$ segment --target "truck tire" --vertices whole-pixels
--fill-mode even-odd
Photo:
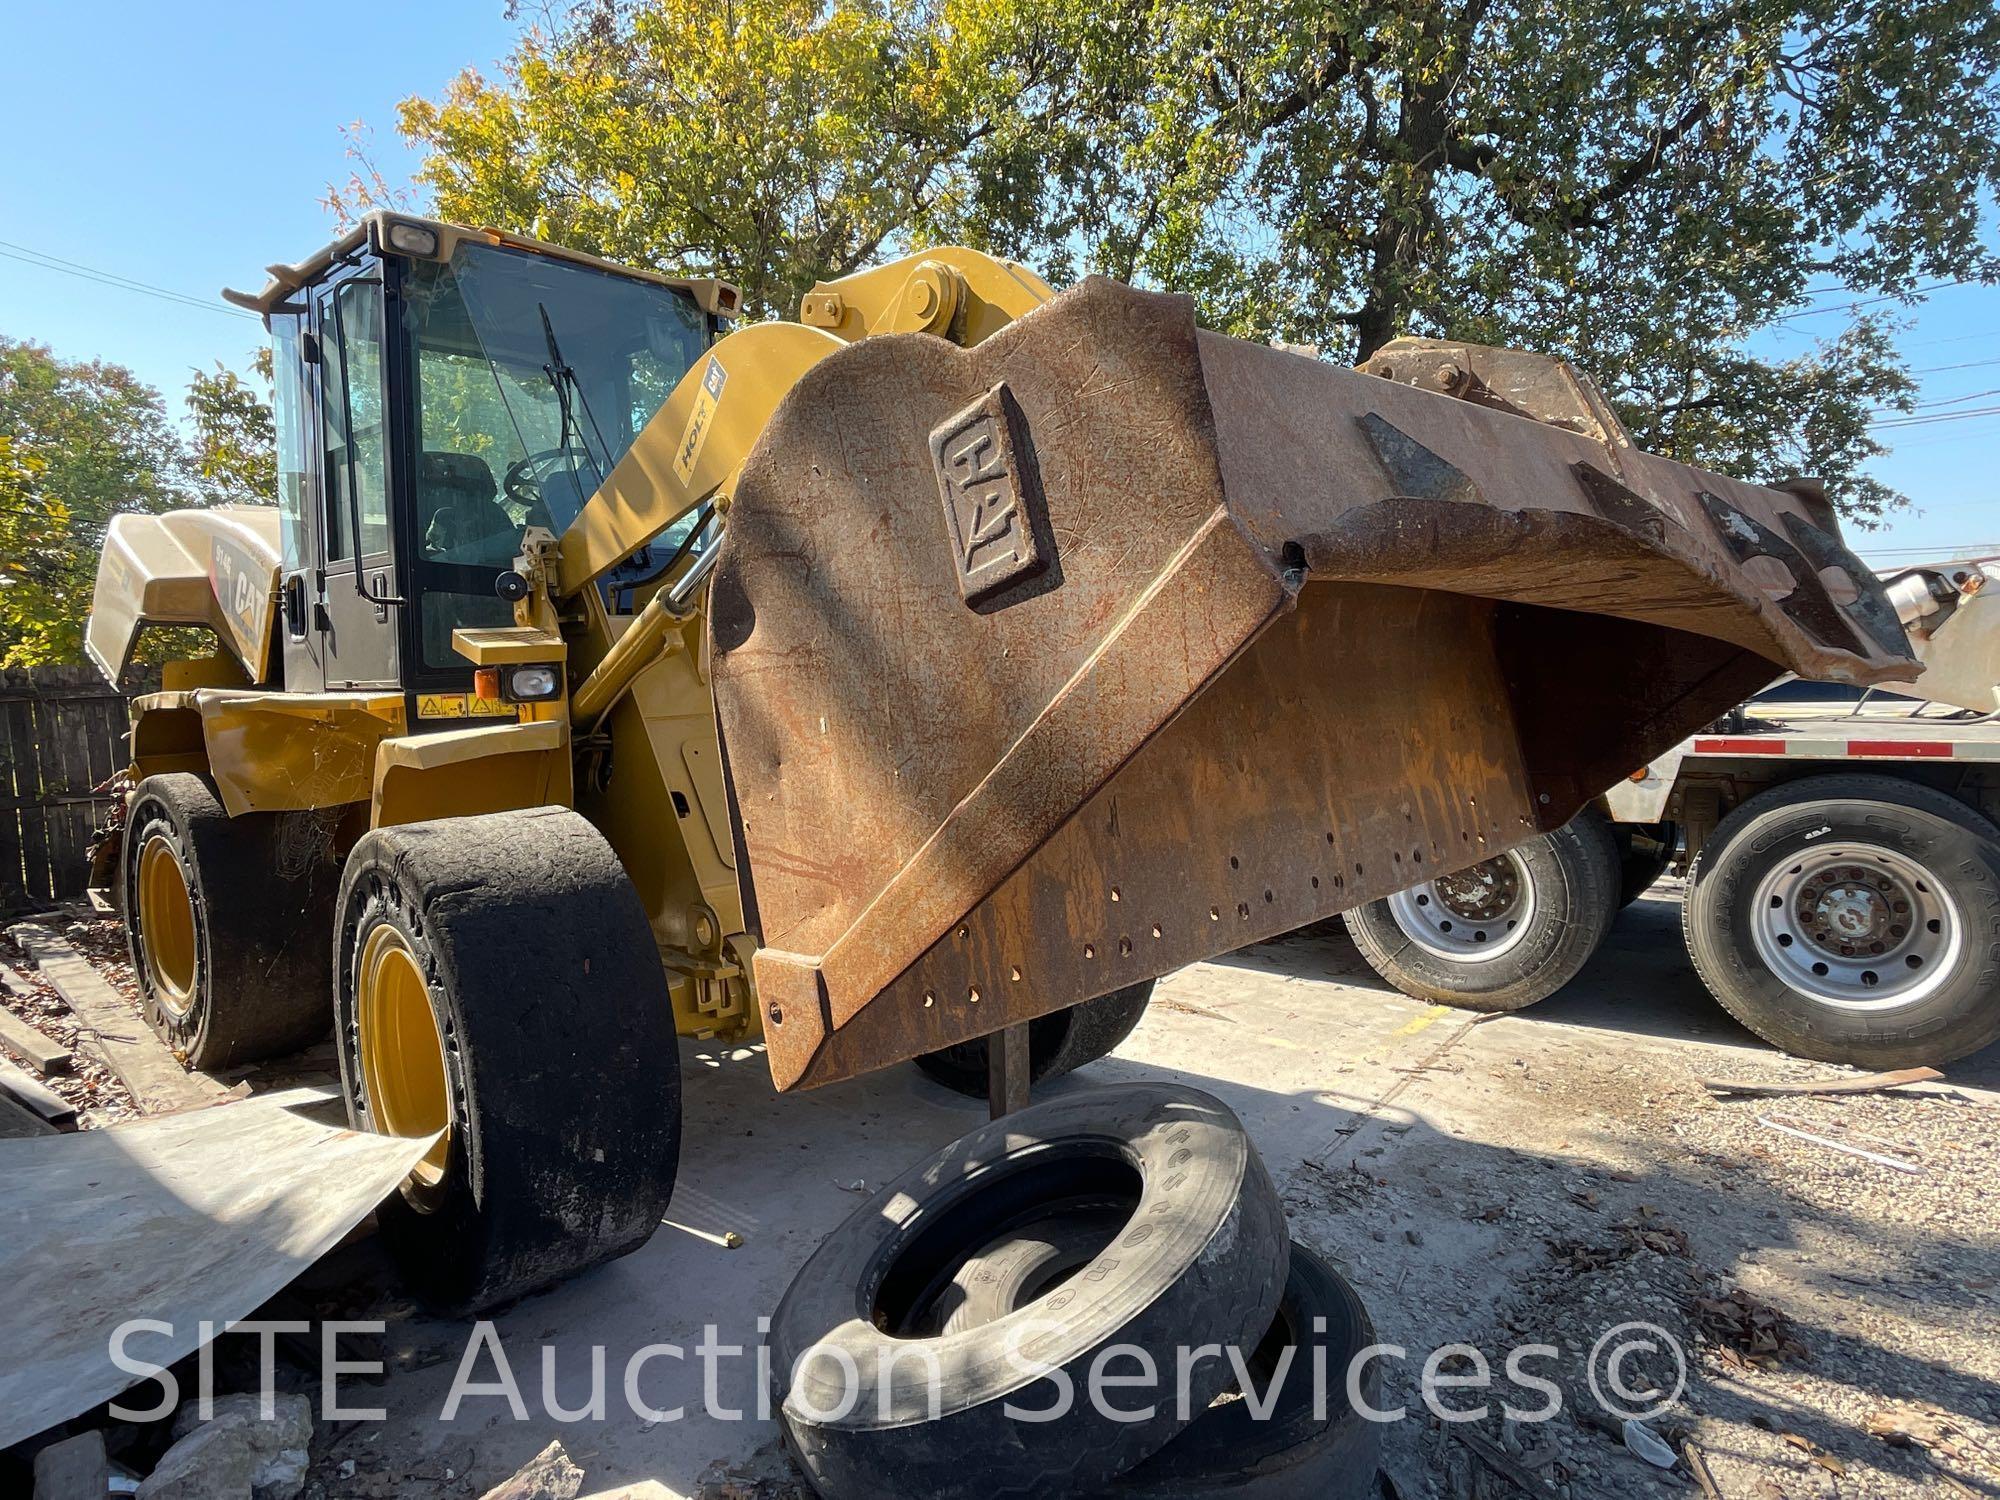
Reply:
[[[120,886],[128,948],[146,1022],[192,1067],[208,1071],[249,1064],[305,1047],[326,1034],[333,1018],[327,966],[337,874],[329,854],[293,837],[309,814],[251,814],[231,819],[210,782],[192,773],[169,773],[145,778],[134,791],[123,846]]]
[[[922,1496],[929,1500],[1022,1500],[1049,1495],[1088,1494],[1155,1452],[1186,1424],[1174,1393],[1177,1347],[1212,1343],[1250,1348],[1269,1328],[1285,1283],[1289,1251],[1280,1203],[1253,1146],[1231,1111],[1209,1095],[1177,1084],[1147,1083],[1072,1092],[980,1127],[883,1188],[825,1239],[786,1291],[771,1326],[772,1377],[788,1445],[818,1494],[831,1500]],[[933,1300],[962,1262],[1014,1226],[1043,1219],[1073,1202],[1094,1213],[1113,1203],[1122,1211],[1106,1252],[1054,1290],[988,1323],[932,1336],[925,1331]],[[1138,1418],[1122,1422],[1089,1399],[1089,1370],[1098,1352],[1122,1344],[1148,1352],[1161,1384],[1106,1394]],[[1205,1410],[1232,1378],[1226,1361],[1206,1361],[1189,1374],[1190,1412]],[[1115,1373],[1132,1374],[1132,1356],[1119,1355]],[[1047,1420],[1015,1420],[1007,1408],[1042,1415]],[[1058,1371],[1074,1396],[1062,1401]]]
[[[1695,862],[1683,914],[1684,934],[1696,971],[1723,1008],[1759,1036],[1800,1057],[1877,1068],[1943,1064],[2000,1040],[2000,832],[1979,813],[1938,790],[1885,775],[1810,776],[1749,798],[1720,823]]]
[[[1138,1024],[1150,1000],[1156,981],[1148,980],[1029,1021],[1030,1085],[1051,1081],[1110,1054]],[[926,1076],[961,1094],[984,1100],[988,1092],[988,1040],[983,1036],[915,1057],[914,1063]]]
[[[1602,943],[1618,908],[1621,885],[1620,860],[1608,823],[1594,808],[1586,808],[1563,827],[1457,874],[1424,883],[1345,913],[1342,919],[1365,960],[1376,973],[1406,994],[1469,1010],[1500,1012],[1520,1009],[1555,992],[1575,976]]]
[[[1619,855],[1621,886],[1618,905],[1621,909],[1635,902],[1665,874],[1676,855],[1679,835],[1677,826],[1672,821],[1653,824],[1633,824],[1613,823],[1612,828]]]
[[[1348,1398],[1347,1375],[1354,1358],[1376,1341],[1372,1325],[1354,1289],[1317,1254],[1294,1241],[1285,1289],[1270,1331],[1247,1361],[1257,1390],[1271,1403],[1262,1420],[1253,1416],[1246,1399],[1212,1404],[1163,1448],[1099,1492],[1100,1500],[1353,1500],[1376,1500],[1382,1424],[1367,1420]],[[1379,1406],[1381,1365],[1371,1360],[1361,1371],[1362,1397],[1371,1406]],[[1323,1410],[1315,1410],[1314,1372],[1323,1358],[1326,1375]],[[1278,1360],[1289,1346],[1293,1359],[1275,1392],[1269,1388]]]
[[[1347,1400],[1345,1378],[1355,1356],[1374,1342],[1373,1328],[1355,1291],[1315,1252],[1293,1241],[1285,1287],[1271,1327],[1256,1347],[1243,1353],[1265,1414],[1254,1418],[1248,1402],[1229,1398],[1211,1405],[1155,1454],[1095,1492],[1102,1500],[1289,1500],[1307,1496],[1341,1500],[1375,1500],[1380,1431]],[[1045,1219],[1001,1237],[961,1267],[937,1313],[946,1331],[988,1324],[1052,1290],[1092,1260],[1119,1228],[1088,1209]],[[1377,1406],[1381,1369],[1372,1361],[1362,1369],[1363,1399]],[[1315,1414],[1315,1368],[1326,1371],[1324,1408]],[[1281,1385],[1270,1385],[1285,1348],[1293,1350]]]
[[[350,854],[341,886],[334,980],[340,1074],[353,1128],[403,1136],[440,1135],[436,1145],[377,1214],[383,1242],[414,1292],[439,1311],[460,1316],[511,1300],[644,1245],[661,1220],[673,1186],[680,1138],[680,1088],[676,1040],[666,980],[640,900],[609,845],[584,818],[564,808],[540,808],[383,828],[366,835]]]

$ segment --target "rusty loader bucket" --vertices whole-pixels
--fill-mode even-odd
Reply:
[[[770,1064],[781,1088],[833,1081],[1144,980],[1473,863],[1567,819],[1606,787],[1784,670],[1859,684],[1913,675],[1907,644],[1874,579],[1843,547],[1822,499],[1725,480],[1633,449],[1587,389],[1564,427],[1514,414],[1537,406],[1533,379],[1508,397],[1506,356],[1485,372],[1440,361],[1413,385],[1196,330],[1189,301],[1094,279],[968,350],[917,334],[864,340],[822,361],[790,394],[754,448],[738,486],[711,598],[714,678]]]

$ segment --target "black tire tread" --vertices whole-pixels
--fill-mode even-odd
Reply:
[[[1148,980],[1030,1021],[1030,1085],[1053,1081],[1108,1055],[1129,1036],[1143,1018],[1157,981]],[[913,1061],[919,1070],[934,1081],[968,1097],[984,1099],[988,1091],[988,1042],[984,1036],[944,1049],[918,1055]]]
[[[357,1129],[371,1128],[358,1077],[353,1000],[354,968],[365,929],[384,919],[401,924],[428,971],[434,1006],[445,1006],[457,1139],[441,1201],[424,1210],[399,1194],[377,1210],[384,1241],[411,1286],[429,1305],[459,1316],[504,1303],[639,1248],[657,1228],[671,1194],[680,1141],[680,1086],[676,1037],[666,980],[642,905],[616,856],[594,827],[567,808],[542,808],[380,828],[355,845],[342,883],[336,984],[340,1065],[350,1118]]]
[[[288,818],[311,815],[262,813],[230,817],[211,781],[194,773],[174,772],[148,777],[135,789],[120,872],[128,948],[147,1023],[194,1068],[211,1071],[252,1064],[308,1046],[329,1032],[333,1016],[327,966],[338,872],[330,859],[306,862],[294,871],[279,856]],[[198,949],[195,994],[186,1016],[177,1018],[160,1005],[148,981],[139,916],[131,888],[141,850],[162,822],[182,855],[195,912]]]

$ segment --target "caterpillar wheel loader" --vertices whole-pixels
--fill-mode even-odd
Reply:
[[[792,320],[732,327],[735,288],[637,271],[511,234],[382,213],[237,303],[263,315],[275,346],[278,503],[117,519],[106,541],[87,638],[92,658],[117,680],[144,626],[207,625],[219,644],[135,704],[119,892],[149,1019],[197,1064],[246,1063],[333,1029],[354,1126],[436,1140],[380,1221],[417,1290],[455,1309],[502,1301],[643,1243],[665,1208],[679,1147],[676,1034],[763,1045],[779,1090],[820,1086],[914,1057],[965,1083],[997,1035],[1044,1074],[1108,1050],[1162,973],[1480,861],[1564,822],[1605,786],[1783,670],[1865,684],[1912,674],[1905,636],[1811,483],[1759,488],[1638,451],[1592,386],[1557,360],[1445,342],[1399,340],[1359,371],[1199,330],[1189,300],[1093,279],[1058,295],[1023,266],[940,248],[815,288]]]

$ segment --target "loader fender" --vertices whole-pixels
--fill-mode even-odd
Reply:
[[[250,683],[263,682],[271,668],[280,563],[279,512],[273,506],[220,506],[209,509],[115,516],[110,523],[99,563],[85,643],[88,655],[111,682],[117,682],[129,662],[139,632],[145,625],[186,624],[208,626],[241,664]]]
[[[548,806],[568,806],[572,800],[572,777],[567,724],[552,720],[486,726],[385,740],[376,746],[370,826],[383,827],[425,820]]]
[[[1784,670],[1864,684],[1914,673],[1905,640],[1882,629],[1881,589],[1794,494],[1747,485],[1485,406],[1197,330],[1189,300],[1090,279],[968,350],[925,335],[876,337],[827,355],[801,377],[744,461],[709,602],[716,696],[745,861],[739,871],[761,943],[755,972],[772,1070],[780,1087],[827,1082],[1046,1013],[1469,865],[1565,822],[1606,786]]]

